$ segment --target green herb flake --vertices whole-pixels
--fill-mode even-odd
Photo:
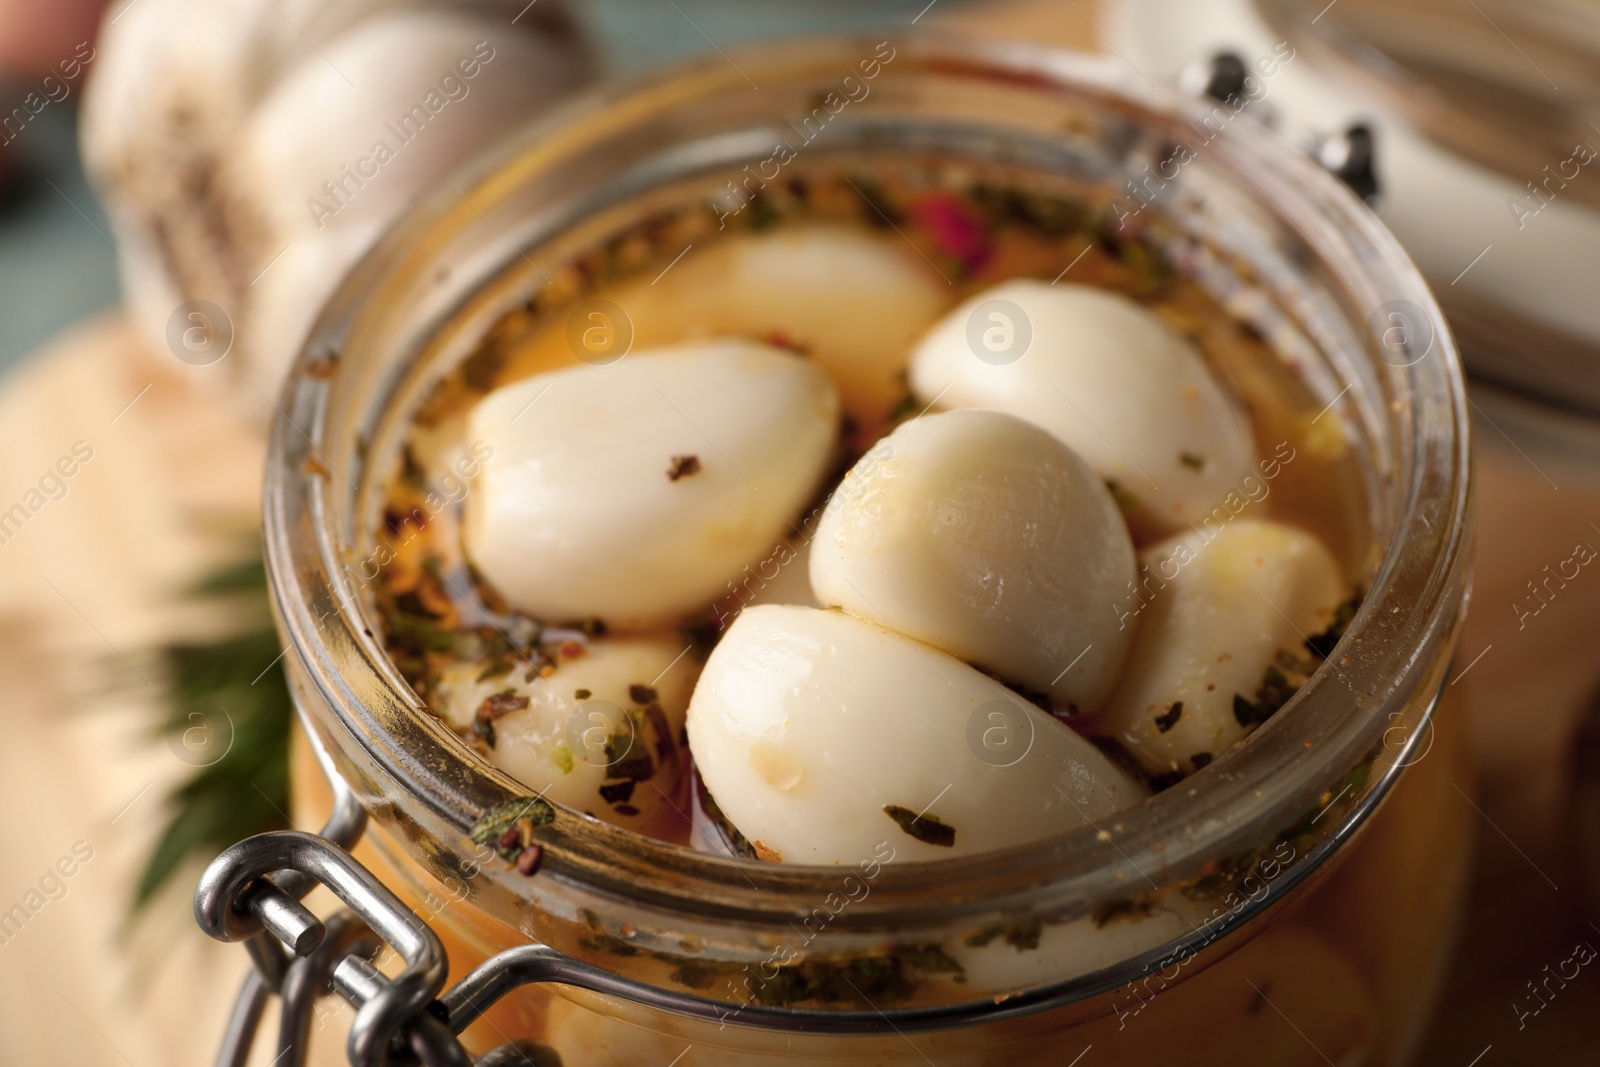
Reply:
[[[589,700],[592,696],[592,691],[586,688],[575,689],[574,698],[579,701],[584,701]]]
[[[510,660],[503,657],[497,657],[489,662],[482,672],[475,679],[480,682],[487,681],[510,673],[515,666]]]
[[[1257,703],[1270,709],[1274,712],[1283,706],[1298,690],[1298,686],[1290,683],[1285,674],[1274,665],[1270,664],[1265,668],[1261,685],[1256,694]]]
[[[1096,906],[1092,913],[1092,919],[1097,928],[1101,928],[1118,919],[1141,920],[1154,914],[1155,904],[1153,897],[1148,896],[1141,898],[1126,898],[1112,901]]]
[[[897,805],[886,805],[883,810],[905,833],[924,843],[940,847],[953,847],[955,839],[955,828],[943,822],[933,815],[924,813],[920,815],[910,809]]]
[[[1019,952],[1036,950],[1041,942],[1043,926],[1041,919],[1032,916],[1018,916],[983,928],[966,938],[967,946],[981,948],[999,938]]]
[[[574,758],[571,750],[566,744],[557,744],[552,751],[552,759],[564,774],[571,774],[574,768]]]
[[[602,785],[599,790],[600,797],[608,804],[626,804],[632,797],[635,787],[635,783],[629,780]]]
[[[392,643],[404,651],[417,655],[433,652],[449,652],[455,648],[456,636],[455,631],[439,625],[433,617],[414,614],[401,610],[389,612],[386,618],[388,636]]]
[[[1362,596],[1358,592],[1337,607],[1333,619],[1328,628],[1318,634],[1306,639],[1305,644],[1308,650],[1321,659],[1326,659],[1332,654],[1360,605]]]
[[[965,970],[959,962],[947,954],[939,944],[931,943],[924,945],[911,945],[898,947],[895,952],[899,959],[910,968],[926,973],[941,973],[962,974]]]
[[[1192,452],[1184,451],[1179,454],[1179,461],[1186,467],[1195,471],[1199,471],[1203,470],[1205,466],[1205,462],[1204,458]]]
[[[1155,719],[1155,725],[1160,733],[1166,733],[1178,723],[1183,713],[1183,701],[1177,701],[1172,704],[1165,713],[1158,715]]]
[[[506,831],[514,828],[519,821],[527,819],[531,826],[541,826],[554,820],[554,811],[551,805],[542,798],[529,796],[505,801],[487,810],[474,824],[470,832],[471,841],[480,845],[497,843]]]
[[[630,700],[637,705],[644,706],[654,703],[658,698],[657,691],[650,686],[638,684],[630,684],[629,689]]]
[[[608,738],[605,749],[609,779],[640,782],[650,780],[655,774],[654,762],[647,752],[635,751],[636,731],[614,733]]]
[[[669,724],[659,703],[651,702],[643,711],[655,734],[655,746],[657,759],[664,763],[670,760],[675,760],[677,755]]]
[[[1235,693],[1233,700],[1233,712],[1236,720],[1241,727],[1248,729],[1265,722],[1273,714],[1273,710],[1265,705],[1251,701],[1242,695]]]

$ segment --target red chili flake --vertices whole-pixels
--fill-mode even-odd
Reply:
[[[801,355],[808,355],[806,347],[796,342],[786,330],[778,329],[768,333],[765,338],[766,342],[774,347],[789,350]]]
[[[581,642],[569,640],[561,643],[558,648],[558,655],[564,659],[577,659],[585,655],[587,651],[586,646]]]
[[[649,686],[635,683],[629,685],[629,696],[633,703],[643,706],[653,703],[657,700],[657,691]]]
[[[697,455],[674,455],[671,459],[671,463],[667,472],[668,479],[675,482],[682,478],[698,473],[701,469],[701,463]]]
[[[522,843],[521,835],[518,829],[514,827],[506,830],[500,837],[497,843],[500,848],[505,849],[510,849],[520,847]]]
[[[987,262],[993,251],[992,240],[984,221],[971,206],[952,194],[935,193],[918,199],[911,208],[914,218],[932,237],[940,250],[960,260],[969,272],[977,270]]]
[[[541,846],[537,844],[530,844],[519,854],[516,860],[516,867],[519,873],[525,876],[531,876],[536,873],[541,864],[543,851]]]

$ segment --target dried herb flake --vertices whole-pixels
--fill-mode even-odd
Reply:
[[[920,815],[908,808],[893,804],[884,806],[884,811],[905,833],[922,842],[939,847],[953,847],[956,832],[954,827],[943,822],[933,815],[924,813]]]

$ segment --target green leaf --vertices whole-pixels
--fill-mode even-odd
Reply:
[[[240,839],[288,826],[288,753],[292,703],[281,665],[282,646],[270,623],[265,571],[257,550],[215,569],[187,591],[194,598],[232,597],[242,627],[205,642],[174,642],[158,650],[163,669],[161,715],[153,730],[164,737],[179,734],[199,720],[207,723],[216,738],[225,721],[232,728],[224,750],[214,762],[194,768],[165,799],[163,828],[135,884],[133,910],[142,909],[191,857],[208,860]]]

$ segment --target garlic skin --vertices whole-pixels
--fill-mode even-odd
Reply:
[[[471,731],[480,708],[491,698],[502,694],[523,705],[492,718],[493,743],[487,756],[493,764],[545,798],[618,825],[639,828],[673,795],[684,765],[677,747],[699,665],[677,638],[592,638],[576,658],[560,657],[553,674],[526,680],[529,664],[518,661],[510,673],[482,680],[483,661],[452,663],[443,670],[432,700],[441,717],[457,730]],[[641,756],[648,756],[650,774],[625,787],[619,769],[642,774]],[[606,741],[615,733],[632,738],[606,751]],[[609,781],[613,800],[600,794]]]
[[[1136,501],[1151,520],[1171,530],[1203,516],[1252,472],[1254,446],[1248,417],[1222,388],[1193,346],[1128,297],[1091,287],[1023,279],[1005,282],[976,295],[945,316],[919,343],[910,365],[910,380],[917,399],[946,408],[987,408],[1019,416],[1050,432]],[[1027,320],[1010,324],[1017,339],[1031,332],[1031,341],[1019,357],[985,354],[968,339],[991,325],[1006,325],[981,306],[993,300],[1009,301]]]
[[[756,564],[781,542],[827,472],[838,425],[838,396],[826,376],[804,358],[753,342],[724,340],[635,355],[612,365],[571,368],[511,383],[485,396],[469,419],[468,440],[483,441],[493,449],[465,503],[464,531],[468,557],[511,606],[553,623],[598,618],[614,631],[651,629],[710,614],[744,564]],[[672,477],[673,468],[690,460],[694,469]]]
[[[204,299],[219,305],[235,328],[230,357],[206,379],[224,383],[250,408],[271,416],[269,403],[317,311],[346,271],[415,195],[587,76],[588,64],[558,4],[542,4],[512,25],[520,4],[491,1],[441,7],[404,6],[389,0],[321,4],[305,0],[138,0],[104,24],[86,90],[82,136],[85,161],[112,221],[126,301],[153,351],[166,351],[168,322],[182,302]],[[429,118],[415,142],[403,145],[386,129],[432,92],[449,102]],[[360,187],[345,176],[383,139],[395,155]],[[349,206],[316,218],[306,202],[329,197],[323,182],[344,183]],[[494,54],[472,79],[462,78],[459,61],[481,61],[480,42]],[[449,100],[439,85],[451,73],[468,91]]]
[[[818,599],[928,644],[1048,697],[1056,707],[1091,710],[1107,695],[1132,638],[1133,628],[1119,626],[1114,608],[1135,576],[1134,548],[1123,519],[1103,481],[1070,449],[1030,422],[999,412],[960,410],[914,418],[884,439],[853,468],[829,501],[813,543],[809,576]]]
[[[852,864],[877,856],[886,842],[899,862],[969,855],[1043,839],[1107,817],[1143,799],[1145,790],[1077,734],[961,660],[842,612],[764,604],[744,610],[712,652],[689,705],[688,732],[699,775],[729,821],[766,856],[797,864]],[[934,818],[954,833],[948,846],[911,835],[885,809],[890,806]]]
[[[882,426],[906,392],[902,374],[916,340],[951,303],[950,289],[910,250],[853,229],[823,224],[800,224],[765,233],[719,236],[703,247],[696,245],[657,277],[640,279],[597,294],[621,307],[632,323],[635,349],[731,335],[798,347],[836,383],[845,413],[870,436]],[[528,361],[542,369],[574,362],[562,322],[529,343]]]
[[[1150,772],[1160,774],[1198,769],[1196,754],[1217,758],[1249,731],[1234,714],[1235,693],[1255,702],[1265,672],[1280,650],[1305,657],[1304,639],[1324,631],[1349,590],[1333,557],[1317,538],[1297,528],[1271,521],[1237,520],[1215,532],[1198,531],[1157,544],[1143,553],[1139,590],[1128,589],[1119,607],[1129,627],[1137,620],[1137,633],[1118,685],[1103,710],[1082,724],[1088,734],[1113,738],[1129,749]]]

